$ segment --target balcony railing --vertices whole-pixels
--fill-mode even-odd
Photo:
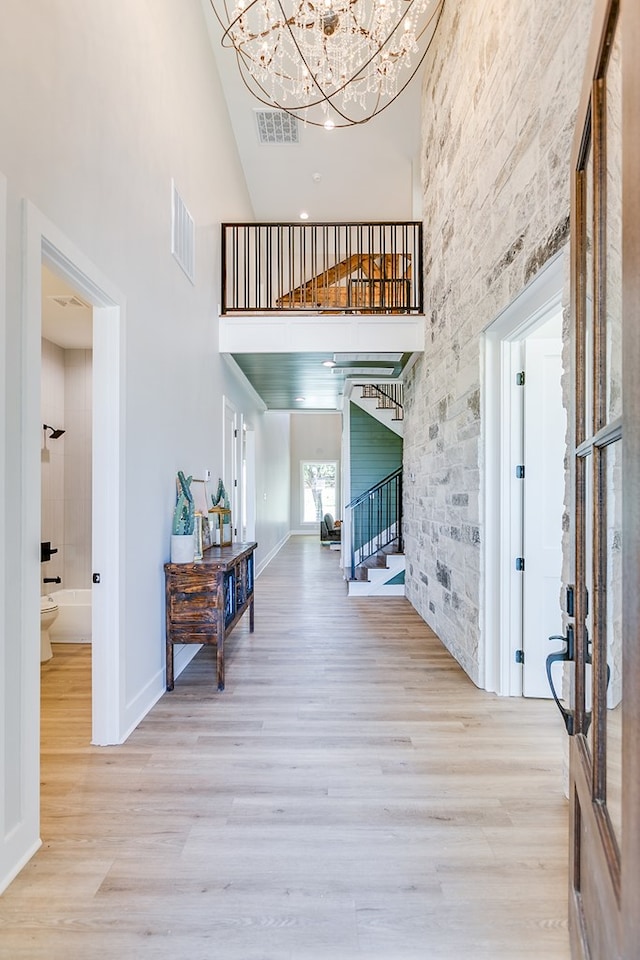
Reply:
[[[222,314],[278,311],[276,312],[371,314],[407,314],[423,312],[422,223],[413,222],[347,223],[222,224]]]

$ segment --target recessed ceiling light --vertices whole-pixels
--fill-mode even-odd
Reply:
[[[318,172],[314,172],[312,175],[312,179],[315,183],[319,183],[322,179],[322,175]]]
[[[309,215],[307,211],[302,211],[299,216],[301,220],[307,220],[309,217]]]
[[[336,362],[333,360],[326,360],[322,362],[323,366],[331,368],[336,366]]]
[[[300,396],[295,398],[295,402],[303,402],[305,401],[305,397]]]

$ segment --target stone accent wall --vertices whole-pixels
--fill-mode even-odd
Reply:
[[[407,596],[477,685],[483,682],[483,640],[480,633],[483,571],[481,333],[568,240],[570,152],[591,21],[592,1],[514,0],[507,8],[496,0],[447,1],[427,67],[423,93],[422,146],[423,215],[425,232],[425,354],[413,369],[405,394],[405,527]]]

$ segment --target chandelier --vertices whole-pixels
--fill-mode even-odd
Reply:
[[[389,106],[405,88],[422,64],[442,10],[444,0],[349,0],[209,0],[223,31],[222,46],[234,49],[242,78],[249,91],[263,104],[286,112],[307,123],[328,128],[364,123]]]

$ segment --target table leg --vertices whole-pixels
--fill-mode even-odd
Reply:
[[[166,690],[169,692],[174,689],[174,659],[173,642],[169,639],[167,639],[166,644]]]
[[[223,691],[225,684],[224,649],[224,629],[225,612],[223,607],[221,613],[218,619],[217,631],[216,654],[217,678],[217,687],[218,691]]]

